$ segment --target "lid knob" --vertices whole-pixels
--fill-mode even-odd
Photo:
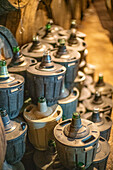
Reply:
[[[40,41],[39,40],[38,34],[37,36],[33,36],[33,43],[29,50],[27,51],[32,52],[35,50],[38,50],[42,48],[42,45]]]
[[[80,114],[78,113],[73,113],[72,120],[70,127],[70,131],[72,126],[72,128],[74,128],[78,129],[81,128],[81,121]]]
[[[53,21],[50,17],[48,20],[48,24],[53,25]]]
[[[101,104],[103,102],[102,99],[100,92],[96,91],[92,102],[95,104]]]
[[[70,36],[68,40],[69,45],[74,45],[78,43],[76,35],[77,30],[74,28],[73,29],[72,27]]]
[[[59,58],[60,58],[61,55],[65,55],[69,53],[68,52],[65,44],[65,39],[59,39],[59,44],[61,45],[59,45],[56,55],[57,53],[56,57]]]
[[[99,108],[94,108],[93,113],[91,119],[94,123],[101,122],[101,121],[100,115]]]
[[[46,30],[50,31],[49,30],[51,29],[51,25],[52,24],[48,23],[46,25]]]
[[[12,124],[11,123],[8,115],[5,109],[0,108],[0,112],[4,126],[5,130],[6,131],[10,130],[12,128]]]
[[[105,85],[103,78],[103,74],[101,73],[99,73],[98,82],[97,80],[96,87],[100,87]]]
[[[0,80],[8,79],[9,78],[9,74],[7,69],[6,62],[5,60],[0,60]]]
[[[72,19],[71,22],[70,30],[72,28],[78,29],[77,28],[77,24],[76,19]]]
[[[49,51],[45,53],[44,53],[41,63],[39,67],[40,68],[44,68],[49,69],[54,67],[54,65],[52,61],[51,62],[51,57],[49,53]]]
[[[39,40],[39,39],[38,35],[37,35],[33,37],[33,45],[36,46],[37,44],[38,48],[41,43]]]
[[[34,36],[33,37],[33,44],[34,46],[37,45],[41,44],[39,40],[39,39],[38,35]]]
[[[19,46],[14,46],[13,49],[13,53],[16,53],[20,51]]]
[[[39,40],[39,39],[38,35],[34,36],[33,37],[33,42],[38,42]]]
[[[46,102],[46,99],[43,97],[39,97],[38,100],[38,111],[41,112],[46,112],[48,110]]]
[[[65,45],[65,41],[66,42],[64,38],[63,39],[59,39],[59,44],[61,45]]]
[[[19,52],[20,50],[18,46],[16,47],[15,45],[13,48],[13,53]]]

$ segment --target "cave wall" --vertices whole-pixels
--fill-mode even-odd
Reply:
[[[22,6],[21,8],[17,3],[16,9],[13,5],[13,1],[12,4],[12,9],[11,7],[9,11],[6,5],[5,7],[5,2],[9,1],[7,0],[2,0],[4,4],[3,3],[4,7],[0,5],[0,25],[3,25],[7,27],[13,34],[16,38],[20,46],[21,45],[22,45],[26,43],[26,42],[30,42],[32,39],[33,35],[35,35],[38,29],[46,24],[48,17],[53,19],[55,24],[56,24],[60,25],[66,29],[68,29],[72,18],[74,19],[76,18],[78,23],[81,21],[83,13],[86,8],[87,4],[87,0],[40,0],[42,1],[36,0],[29,0],[25,1],[26,0],[21,0],[21,4],[23,2]],[[28,2],[27,1],[29,2],[27,3],[24,2]],[[23,5],[24,3],[26,4],[24,5]],[[3,10],[4,8],[4,12]]]

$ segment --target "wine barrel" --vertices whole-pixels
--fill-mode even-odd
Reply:
[[[17,10],[17,9],[25,7],[29,1],[30,0],[23,0],[19,1],[13,0],[0,0],[0,15],[6,14],[7,13],[11,11]]]
[[[0,169],[1,169],[4,161],[6,149],[6,145],[5,134],[4,128],[1,117],[0,115]]]

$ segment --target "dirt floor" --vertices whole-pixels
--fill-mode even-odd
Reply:
[[[113,45],[111,40],[110,42],[110,33],[108,30],[104,29],[101,21],[96,11],[95,5],[92,4],[89,9],[86,10],[85,16],[83,21],[79,29],[81,31],[87,34],[86,40],[88,47],[88,51],[89,53],[87,59],[88,63],[94,64],[96,66],[95,79],[96,81],[97,79],[97,77],[100,72],[103,73],[105,82],[107,82],[113,85]],[[111,134],[110,138],[109,143],[111,147],[111,152],[108,161],[106,170],[113,170],[113,125],[112,127]],[[113,112],[112,114],[112,121],[113,119]],[[113,25],[111,25],[112,26],[113,28]]]

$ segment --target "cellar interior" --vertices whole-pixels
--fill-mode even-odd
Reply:
[[[112,76],[113,72],[113,0],[35,0],[0,0],[0,91],[0,170],[80,170],[84,169],[89,170],[113,170],[113,129],[112,125],[113,117],[113,80]]]

